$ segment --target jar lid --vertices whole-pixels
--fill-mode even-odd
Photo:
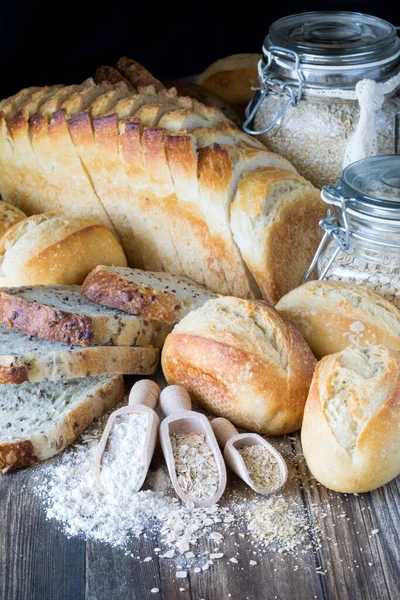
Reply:
[[[369,219],[400,220],[400,154],[388,155],[369,157],[356,162],[346,167],[342,173],[340,181],[336,186],[329,186],[324,188],[321,194],[322,200],[340,207],[342,197],[346,202],[346,210],[351,214],[362,215]]]
[[[396,28],[388,22],[377,17],[354,12],[334,11],[321,11],[301,13],[282,18],[272,24],[264,41],[263,52],[268,62],[271,48],[279,58],[279,49],[297,53],[300,60],[300,67],[304,73],[305,85],[322,82],[322,72],[333,80],[327,83],[341,87],[348,87],[364,77],[381,81],[389,78],[398,71],[400,60],[400,40],[397,36]],[[283,52],[277,69],[286,70],[290,79],[290,71],[293,71],[293,62]],[[340,74],[345,81],[341,81]]]

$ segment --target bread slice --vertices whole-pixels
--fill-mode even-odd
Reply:
[[[151,347],[96,346],[83,348],[45,340],[9,329],[0,327],[0,384],[10,383],[19,384],[25,381],[38,381],[66,379],[107,374],[136,374],[141,375],[154,373],[158,364],[159,350]]]
[[[170,329],[167,325],[154,321],[150,321],[138,316],[129,315],[121,311],[100,306],[79,293],[79,286],[24,286],[26,287],[0,289],[0,326],[11,328],[35,336],[50,340],[83,346],[107,345],[126,346],[141,346],[152,345],[160,347]]]
[[[124,391],[122,376],[105,375],[96,377],[73,379],[60,382],[23,383],[19,386],[11,385],[0,385],[0,469],[3,473],[12,469],[30,465],[38,461],[45,460],[60,452],[74,441],[94,419],[99,417],[122,400]]]
[[[135,315],[139,315],[147,319],[154,319],[171,325],[176,323],[192,310],[197,309],[210,299],[218,296],[214,293],[184,277],[163,273],[153,273],[135,269],[101,266],[97,266],[88,276],[82,285],[81,292],[94,301]]]
[[[235,241],[248,268],[254,277],[266,301],[273,305],[286,293],[298,286],[315,253],[321,238],[321,231],[318,224],[326,213],[326,206],[320,199],[318,190],[307,180],[276,162],[263,166],[255,170],[245,172],[239,182],[230,209],[230,225]]]

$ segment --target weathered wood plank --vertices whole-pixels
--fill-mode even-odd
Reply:
[[[399,529],[400,517],[398,507],[399,489],[396,481],[381,489],[367,494],[357,495],[339,494],[327,489],[313,480],[303,463],[301,474],[306,501],[312,514],[321,528],[322,547],[318,554],[324,575],[320,576],[324,583],[324,592],[326,597],[356,600],[389,600],[399,594]],[[299,439],[296,444],[297,452],[302,452]],[[371,533],[379,528],[379,535]]]
[[[0,478],[0,504],[2,512],[0,523],[0,598],[6,600],[85,600],[85,542],[79,539],[67,539],[63,533],[57,530],[54,523],[46,521],[43,507],[40,501],[32,492],[34,470],[9,474]]]

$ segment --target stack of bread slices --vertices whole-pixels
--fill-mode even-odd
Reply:
[[[54,455],[73,442],[92,421],[122,400],[124,392],[123,375],[150,375],[156,371],[161,347],[172,326],[191,310],[198,307],[215,295],[186,279],[168,275],[114,267],[97,267],[88,277],[82,289],[78,286],[26,286],[0,289],[0,432],[0,470],[4,472],[13,468],[25,466]]]

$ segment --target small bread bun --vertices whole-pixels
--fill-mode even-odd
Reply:
[[[0,286],[11,286],[45,284],[62,285],[81,284],[90,271],[99,264],[106,265],[127,266],[126,258],[120,244],[108,228],[89,219],[75,218],[67,218],[45,214],[40,214],[24,219],[9,229],[0,240]]]
[[[283,317],[291,320],[306,340],[317,358],[340,351],[352,344],[359,346],[371,344],[381,344],[395,351],[400,351],[400,311],[391,303],[372,291],[362,286],[350,283],[331,281],[311,281],[291,291],[280,299],[275,308]]]
[[[6,202],[0,200],[0,237],[11,227],[15,224],[26,218],[26,216],[21,210],[10,204]]]
[[[272,435],[279,435],[295,431],[301,427],[304,407],[315,364],[315,360],[309,348],[293,325],[281,318],[276,311],[261,301],[252,301],[229,297],[222,297],[208,301],[203,307],[190,313],[177,325],[166,340],[162,355],[162,365],[165,376],[169,384],[180,384],[187,389],[195,401],[215,414],[229,418],[232,422],[251,431]]]
[[[400,368],[399,355],[382,346],[372,346],[365,348],[350,346],[341,352],[328,356],[321,360],[315,372],[306,405],[301,435],[304,456],[311,472],[320,483],[333,490],[345,493],[358,493],[370,491],[383,485],[400,474],[400,447],[399,440],[400,418]]]
[[[198,78],[197,82],[232,105],[246,106],[254,96],[255,92],[253,88],[259,87],[258,72],[258,63],[262,56],[254,53],[248,53],[246,54],[235,54],[219,60],[210,65]]]

